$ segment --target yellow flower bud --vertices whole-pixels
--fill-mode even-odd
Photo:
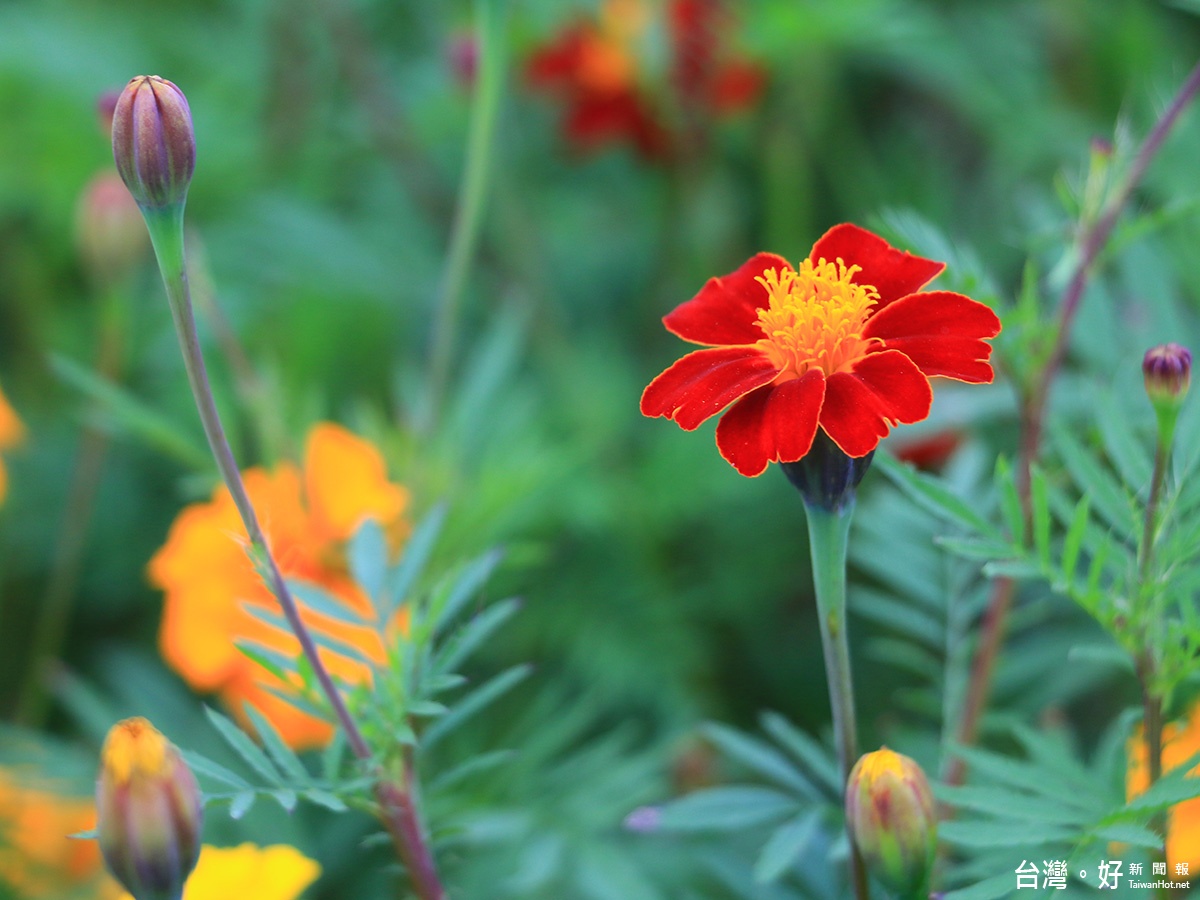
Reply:
[[[138,900],[180,900],[183,887],[199,856],[202,819],[202,799],[196,780],[176,748],[144,718],[130,718],[117,723],[110,731],[103,746],[96,794],[99,846],[111,874]]]
[[[928,883],[936,847],[936,816],[932,794],[926,775],[912,759],[884,748],[862,756],[851,771],[846,790],[846,813],[852,835],[867,867],[884,884],[904,897],[916,897],[928,893]]]

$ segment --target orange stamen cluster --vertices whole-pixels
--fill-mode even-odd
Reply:
[[[798,378],[812,368],[818,368],[828,376],[846,369],[869,351],[872,341],[862,337],[863,327],[880,295],[873,286],[854,283],[853,278],[861,267],[846,266],[841,259],[829,263],[823,258],[815,262],[805,258],[798,270],[770,268],[755,279],[767,290],[768,304],[758,311],[758,325],[766,335],[756,343],[780,370],[776,383]]]

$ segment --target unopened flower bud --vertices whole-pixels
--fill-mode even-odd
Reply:
[[[103,746],[97,789],[97,828],[101,852],[112,875],[138,900],[177,900],[199,856],[202,818],[202,801],[197,782],[176,748],[144,718],[130,718],[117,723],[110,731]]]
[[[928,882],[936,848],[936,817],[932,794],[926,775],[913,760],[885,747],[861,757],[851,772],[847,784],[845,803],[850,831],[868,869],[883,883],[902,897],[924,896],[928,891]]]
[[[135,268],[150,246],[146,226],[137,205],[118,176],[110,171],[96,176],[86,187],[79,203],[76,222],[78,247],[84,266],[94,282],[103,287],[119,286]]]
[[[1192,362],[1192,353],[1187,348],[1174,342],[1154,347],[1146,352],[1143,362],[1143,372],[1146,390],[1152,402],[1157,404],[1161,400],[1179,403],[1187,392],[1190,384],[1190,373]]]
[[[192,121],[188,104],[183,92],[171,82],[156,76],[137,76],[128,83],[119,97],[114,113],[112,134],[115,163],[122,179],[137,202],[145,211],[184,204],[194,169],[196,148]]]

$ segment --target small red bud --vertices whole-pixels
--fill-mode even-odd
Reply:
[[[1143,372],[1146,390],[1152,401],[1165,400],[1177,401],[1182,399],[1189,389],[1192,354],[1187,348],[1174,342],[1154,347],[1147,351],[1143,360]]]
[[[190,110],[185,96],[175,84],[157,76],[137,76],[128,83],[121,94],[114,110],[112,135],[114,157],[118,171],[133,197],[143,209],[159,209],[184,203],[195,165],[196,146]]]

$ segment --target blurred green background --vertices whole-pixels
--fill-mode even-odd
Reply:
[[[478,743],[521,744],[559,722],[564,747],[609,734],[612,758],[634,767],[628,790],[604,787],[615,763],[575,783],[601,830],[615,835],[625,811],[719,775],[694,730],[707,717],[752,729],[759,710],[774,708],[811,733],[828,727],[828,703],[812,605],[802,507],[777,471],[746,481],[714,451],[711,422],[694,435],[637,414],[641,388],[684,349],[658,322],[662,315],[760,248],[798,261],[829,225],[854,220],[900,243],[932,222],[972,270],[957,274],[992,301],[1012,302],[1029,256],[1051,269],[1070,232],[1094,137],[1115,143],[1118,156],[1149,127],[1200,54],[1200,7],[1136,0],[768,0],[731,5],[730,48],[763,67],[766,87],[749,109],[709,122],[705,141],[671,160],[646,160],[620,140],[583,153],[565,138],[555,98],[531,90],[523,70],[532,53],[597,5],[528,0],[502,10],[504,80],[477,254],[465,288],[449,388],[429,427],[426,363],[474,97],[457,56],[475,21],[471,4],[362,0],[200,0],[187,4],[104,0],[0,1],[0,385],[28,427],[24,444],[4,456],[11,483],[0,517],[0,716],[12,719],[32,675],[28,637],[43,606],[84,423],[112,435],[55,678],[56,700],[34,725],[88,757],[100,728],[85,710],[149,714],[180,743],[204,746],[198,703],[156,656],[160,599],[143,572],[181,506],[209,494],[213,482],[156,271],[146,259],[127,290],[120,386],[126,404],[94,399],[93,367],[102,301],[77,248],[77,206],[88,179],[111,165],[110,146],[97,123],[96,100],[139,72],[164,75],[186,91],[195,121],[199,158],[187,208],[222,311],[266,391],[265,403],[296,442],[316,419],[334,419],[379,442],[419,510],[450,502],[447,557],[502,544],[508,555],[488,594],[523,596],[523,612],[479,658],[481,671],[530,660],[536,672],[511,700],[508,721],[478,724]],[[1193,259],[1200,233],[1195,207],[1200,115],[1186,117],[1134,200],[1159,211],[1152,243],[1130,237],[1119,286],[1128,294],[1168,292],[1189,318],[1200,295],[1200,269],[1163,263]],[[266,811],[240,831],[214,814],[213,835],[292,835],[326,864],[320,897],[371,895],[353,859],[359,834],[323,831],[309,812],[286,824]],[[962,400],[952,395],[917,436],[952,427],[1012,451],[1014,401],[1003,380]],[[243,402],[210,318],[203,324],[212,373],[244,466],[280,458]],[[1139,360],[1146,322],[1106,323],[1101,313],[1081,321],[1074,363],[1112,370]],[[864,744],[877,744],[896,716],[884,669],[860,654]],[[649,40],[642,86],[669,109],[665,35]],[[856,645],[872,639],[870,623],[856,620]],[[594,798],[613,789],[623,801],[601,809]],[[550,790],[529,773],[528,796]],[[870,510],[876,478],[867,479],[863,507]]]

